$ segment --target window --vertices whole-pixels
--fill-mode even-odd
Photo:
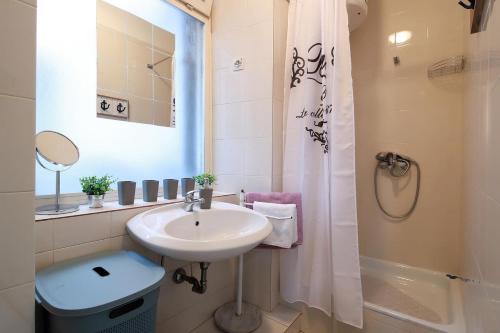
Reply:
[[[37,131],[52,130],[63,133],[75,142],[80,150],[80,161],[62,174],[61,193],[80,193],[79,180],[80,176],[110,174],[122,180],[133,180],[139,183],[143,179],[179,178],[196,174],[203,170],[204,146],[204,23],[162,0],[108,0],[107,2],[143,19],[160,28],[175,34],[175,70],[176,128],[107,119],[96,116],[96,49],[96,1],[59,0],[38,0],[37,44],[37,98],[36,125]],[[37,166],[36,195],[54,194],[54,174]]]

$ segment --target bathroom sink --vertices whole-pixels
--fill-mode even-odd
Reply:
[[[180,204],[166,206],[149,210],[134,217],[127,222],[127,229],[131,237],[145,247],[157,253],[179,260],[202,262],[211,262],[237,256],[250,250],[256,246],[272,232],[272,226],[265,216],[252,210],[231,204],[219,202],[212,202],[212,209],[204,210],[197,208],[192,212],[186,212]]]

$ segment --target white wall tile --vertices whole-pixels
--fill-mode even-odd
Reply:
[[[23,285],[0,291],[0,332],[30,333],[34,332],[34,283],[29,283]]]
[[[133,240],[128,235],[115,237],[109,239],[110,243],[110,250],[128,250],[136,252],[151,260],[155,262],[160,262],[160,255],[145,248]]]
[[[244,137],[249,138],[272,138],[273,125],[272,110],[273,112],[272,100],[266,99],[268,100],[257,100],[243,103],[242,118],[244,126],[242,127]]]
[[[184,311],[189,311],[189,308],[203,299],[204,296],[193,293],[190,285],[186,283],[178,285],[173,282],[172,279],[165,279],[160,289],[160,294],[158,308],[158,313],[162,315],[158,319],[158,324],[160,325]],[[189,273],[189,266],[186,268]],[[171,300],[177,300],[174,302]]]
[[[85,215],[69,218],[56,219],[53,226],[54,236],[54,249],[57,249],[89,242],[104,239],[110,237],[111,223],[111,213],[100,213],[96,214]]]
[[[54,249],[53,232],[53,220],[47,220],[45,221],[39,221],[35,222],[35,253],[45,252]]]
[[[21,2],[13,0],[5,0],[0,2],[0,45],[2,45],[2,52],[0,55],[0,94],[26,97],[33,99],[35,98],[35,79],[36,35],[36,8]]]
[[[269,177],[272,173],[272,138],[256,138],[254,139],[247,139],[245,143],[244,158],[245,156],[244,174],[248,176],[258,176]]]
[[[243,290],[243,296],[245,301],[258,306],[265,311],[272,312],[271,299],[271,283],[270,278],[271,274],[272,258],[270,249],[254,249],[244,255],[244,267]]]
[[[237,195],[228,195],[230,196],[226,196],[214,198],[214,201],[229,203],[238,205],[240,203],[239,200],[239,196]]]
[[[233,289],[235,282],[235,258],[230,258],[232,259],[210,263],[207,275],[210,277],[210,286],[213,290],[217,290],[228,287]],[[191,263],[191,271],[194,276],[200,276],[201,274],[199,263]]]
[[[114,237],[128,234],[126,233],[126,224],[128,220],[137,215],[143,212],[151,209],[151,207],[145,207],[147,208],[131,209],[123,210],[111,212],[111,228],[110,237]]]
[[[53,252],[53,257],[54,263],[56,263],[79,257],[85,256],[105,251],[111,250],[111,243],[109,238],[93,242],[85,243],[73,246],[56,249]]]
[[[0,155],[4,158],[0,178],[0,209],[2,216],[0,223],[0,242],[2,248],[0,258],[0,332],[34,332],[34,287],[33,283],[35,266],[34,257],[34,143],[35,121],[35,74],[36,52],[36,0],[17,1],[6,0],[0,2],[0,43],[2,51],[0,53]]]
[[[248,192],[269,192],[271,188],[272,184],[272,181],[271,176],[245,176],[244,187],[245,191]]]
[[[214,147],[214,169],[215,173],[220,174],[243,174],[244,152],[245,147],[243,140],[231,139],[225,140],[216,140]]]
[[[34,217],[33,204],[34,192],[20,192],[18,193],[0,194],[0,209],[2,216],[0,226],[0,244],[2,244],[2,249],[0,257],[0,290],[6,288],[30,282],[33,280],[34,272]]]
[[[217,0],[213,2],[212,15],[212,32],[215,33],[229,29],[239,28],[240,27],[246,25],[246,0]]]
[[[171,279],[167,279],[161,286],[159,307],[159,313],[161,313],[160,325],[171,319],[177,315],[182,315],[182,313],[191,311],[196,304],[207,302],[216,294],[223,290],[228,290],[234,293],[234,260],[226,260],[228,261],[215,262],[210,265],[207,273],[208,285],[207,293],[202,295],[191,292],[192,286],[186,283],[179,285],[175,284]],[[188,273],[196,277],[200,277],[199,263],[194,263],[183,267]],[[172,302],[173,298],[177,302]]]
[[[98,24],[115,30],[122,33],[126,32],[126,18],[123,11],[119,10],[116,10],[116,7],[103,1],[97,1],[96,6],[97,6],[96,13],[96,20]]]
[[[214,109],[214,135],[215,139],[235,139],[244,137],[248,124],[244,120],[244,111],[243,111],[245,103],[232,103],[230,104],[226,104],[216,105]]]
[[[153,28],[151,24],[144,20],[130,13],[124,13],[125,19],[125,25],[128,35],[144,43],[149,44],[153,43],[152,37],[153,33]]]
[[[223,288],[223,289],[210,294],[205,295],[205,300],[198,302],[188,309],[171,318],[158,327],[158,333],[168,333],[172,332],[181,333],[187,333],[193,330],[212,316],[215,310],[221,305],[234,299],[234,289],[228,288]],[[200,298],[204,296],[200,296]]]
[[[34,156],[35,112],[35,102],[29,99],[0,95],[0,143],[0,155],[4,161],[0,175],[0,192],[29,191],[34,191],[34,165],[35,161]]]
[[[236,1],[216,0],[214,3],[212,28],[215,72],[214,77],[214,169],[219,179],[217,188],[221,190],[239,191],[240,189],[270,191],[272,177],[273,106],[272,101],[273,96],[274,42],[274,1]],[[232,72],[232,61],[240,57],[244,58],[245,68],[240,71]]]
[[[272,21],[273,15],[273,1],[265,0],[246,0],[245,12],[246,20],[245,24],[252,26],[262,22],[263,21]]]
[[[53,251],[47,251],[45,252],[37,253],[35,256],[35,268],[36,272],[37,272],[47,267],[48,267],[54,263],[53,258]]]
[[[226,175],[220,174],[216,172],[217,181],[216,184],[216,189],[219,191],[231,193],[235,193],[240,194],[241,189],[245,189],[245,180],[244,176],[240,175]]]

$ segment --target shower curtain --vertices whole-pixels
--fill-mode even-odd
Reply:
[[[355,181],[354,116],[349,36],[346,0],[290,0],[287,42],[285,108],[286,120],[283,179],[283,187],[285,192],[301,192],[303,196],[304,238],[303,245],[291,250],[284,250],[281,254],[281,293],[283,298],[290,302],[301,301],[330,315],[334,313],[336,320],[361,328],[363,303],[361,286],[357,232],[356,195]]]

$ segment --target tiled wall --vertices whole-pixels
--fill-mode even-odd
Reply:
[[[214,58],[214,169],[218,177],[218,189],[224,191],[239,192],[242,188],[248,191],[267,191],[281,189],[281,161],[280,157],[282,146],[282,120],[284,49],[280,47],[286,42],[286,14],[287,4],[285,0],[215,0],[212,13],[212,30]],[[240,71],[233,71],[232,64],[234,60],[241,57],[245,60],[245,69]]]
[[[468,332],[480,333],[498,332],[500,325],[500,180],[499,172],[500,168],[500,77],[500,41],[498,37],[500,29],[500,3],[496,2],[489,20],[487,30],[473,35],[466,33],[466,55],[467,59],[466,84],[464,92],[465,100],[464,122],[465,126],[465,176],[464,205],[465,209],[464,220],[464,275],[478,282],[464,284],[465,309]]]
[[[414,0],[378,0],[369,2],[369,12],[367,20],[351,34],[356,125],[357,192],[360,246],[361,254],[420,267],[447,272],[458,272],[460,261],[462,171],[463,149],[462,119],[463,103],[462,75],[452,75],[431,80],[427,76],[427,68],[436,62],[452,56],[463,55],[464,16],[469,14],[454,1]],[[411,157],[418,161],[422,170],[421,192],[417,208],[411,217],[404,221],[393,221],[385,217],[377,205],[374,194],[373,175],[376,162],[374,157],[378,151],[395,151]],[[381,200],[388,209],[397,214],[408,209],[413,198],[416,175],[413,169],[408,185],[405,178],[397,182],[385,176],[379,178]],[[411,31],[411,40],[398,45],[389,42],[396,32]],[[400,65],[393,64],[393,57],[399,57]],[[396,38],[401,40],[403,33]]]
[[[281,181],[283,133],[283,85],[288,3],[284,0],[215,0],[212,12],[212,32],[214,56],[214,87],[215,91],[214,108],[214,170],[218,177],[217,190],[239,193],[242,188],[246,191],[278,191],[282,190]],[[277,250],[257,249],[245,255],[244,278],[244,300],[257,305],[269,312],[279,303],[279,254]],[[241,56],[244,60],[244,69],[240,71],[233,71],[232,62]]]
[[[34,331],[34,262],[33,249],[34,215],[33,201],[34,197],[34,143],[35,121],[35,70],[36,38],[36,0],[19,1],[15,0],[1,0],[0,5],[0,152],[2,164],[2,171],[0,175],[0,242],[1,246],[0,257],[0,332],[28,333]]]
[[[274,0],[273,29],[273,34],[274,38],[273,45],[273,57],[274,61],[273,70],[273,125],[272,132],[273,130],[272,177],[272,191],[282,191],[283,145],[283,141],[284,137],[283,128],[284,121],[283,117],[285,64],[288,18],[288,1],[284,0]]]
[[[161,261],[160,256],[142,247],[133,241],[127,234],[125,227],[128,220],[132,217],[152,207],[146,207],[80,216],[40,221],[35,222],[36,266],[37,271],[54,263],[102,251],[123,249],[135,251],[157,262]],[[166,332],[187,333],[195,329],[213,315],[214,311],[221,305],[234,299],[234,293],[235,273],[234,260],[230,260],[212,263],[208,271],[208,290],[206,294],[200,295],[193,293],[190,285],[186,283],[177,285],[172,282],[171,276],[177,268],[182,267],[189,273],[200,276],[199,265],[195,263],[182,262],[167,258],[165,265],[167,273],[160,290],[160,294],[157,321],[158,333]],[[237,203],[237,196],[226,196],[213,199],[219,201]]]
[[[174,34],[164,30],[136,16],[102,1],[97,1],[97,88],[98,93],[106,96],[125,99],[129,101],[130,112],[128,121],[165,126],[171,126],[170,122],[173,81],[173,56],[175,48],[175,38]],[[156,64],[154,71],[146,67],[146,64]]]

